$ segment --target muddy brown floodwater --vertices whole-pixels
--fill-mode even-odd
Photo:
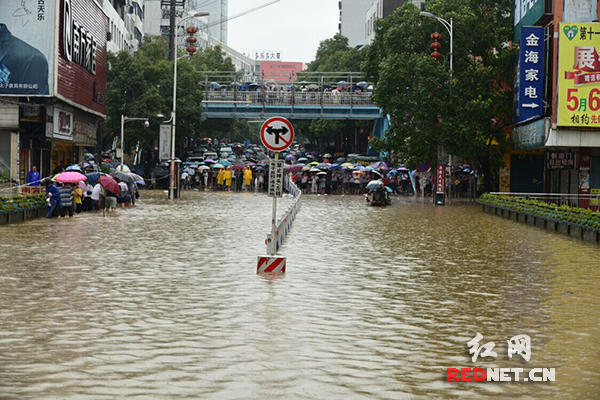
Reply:
[[[600,250],[596,246],[482,213],[478,206],[437,207],[400,201],[387,208],[368,208],[360,197],[306,197],[282,253],[287,256],[287,273],[281,278],[256,276],[256,256],[264,253],[264,240],[270,224],[271,200],[263,195],[224,193],[189,193],[173,206],[160,193],[143,192],[139,206],[107,216],[87,214],[70,219],[40,220],[0,227],[0,399],[365,399],[452,398],[597,399],[600,387]],[[555,367],[555,383],[447,383],[443,376],[447,367]],[[497,358],[480,358],[473,364],[466,344],[479,332],[496,345]],[[507,358],[507,340],[520,333],[531,336],[531,361]]]

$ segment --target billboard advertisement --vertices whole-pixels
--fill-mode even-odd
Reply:
[[[516,106],[515,122],[519,123],[542,117],[544,114],[543,102],[544,98],[544,64],[545,52],[544,27],[522,27],[521,31],[520,50],[518,73],[515,86]]]
[[[540,20],[544,13],[544,0],[515,0],[514,23],[514,38],[515,42],[519,42],[521,27],[535,25]]]
[[[558,85],[558,96],[557,109],[559,126],[590,127],[600,127],[600,58],[597,51],[600,46],[600,23],[561,23],[559,29],[559,62]]]
[[[54,91],[54,56],[56,51],[55,36],[56,7],[58,0],[2,0],[0,4],[0,96],[51,96]]]
[[[565,0],[564,5],[563,22],[576,22],[583,23],[596,22],[598,21],[597,8],[597,0]]]

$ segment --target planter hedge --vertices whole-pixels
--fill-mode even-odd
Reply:
[[[41,193],[39,194],[29,194],[11,197],[0,197],[0,225],[11,223],[20,222],[31,219],[39,218],[41,216],[45,216],[46,210],[45,195]]]
[[[583,230],[592,230],[600,233],[600,212],[591,210],[573,207],[565,205],[559,206],[541,201],[497,195],[488,194],[486,193],[479,198],[478,202],[484,205],[502,209],[511,210],[510,216],[521,222],[527,223],[531,225],[538,225],[537,218],[543,218],[547,225],[549,221],[557,225],[556,228],[559,232],[569,234],[569,226],[574,226],[575,228],[573,235],[581,237]],[[519,215],[513,217],[513,213]],[[554,225],[548,225],[549,228]]]

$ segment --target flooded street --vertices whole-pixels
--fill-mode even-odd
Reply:
[[[159,193],[143,192],[139,206],[103,218],[100,214],[84,214],[72,219],[36,220],[0,228],[0,399],[104,399],[127,398],[182,399],[336,399],[480,398],[486,396],[527,399],[594,398],[600,390],[600,251],[598,247],[484,213],[476,206],[435,207],[399,201],[387,208],[369,208],[360,197],[303,197],[301,210],[281,253],[287,257],[287,273],[279,278],[256,276],[256,256],[264,253],[264,240],[270,228],[271,199],[262,195],[230,193],[189,193],[173,206]],[[557,368],[555,383],[446,383],[446,367],[481,367]],[[479,332],[496,346],[497,357],[472,363],[467,344]],[[507,357],[507,339],[519,334],[531,336],[531,361]]]

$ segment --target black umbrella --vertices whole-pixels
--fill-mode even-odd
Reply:
[[[130,175],[126,173],[120,171],[116,171],[111,174],[113,178],[118,179],[125,182],[130,183],[134,183],[135,181],[135,179]]]

